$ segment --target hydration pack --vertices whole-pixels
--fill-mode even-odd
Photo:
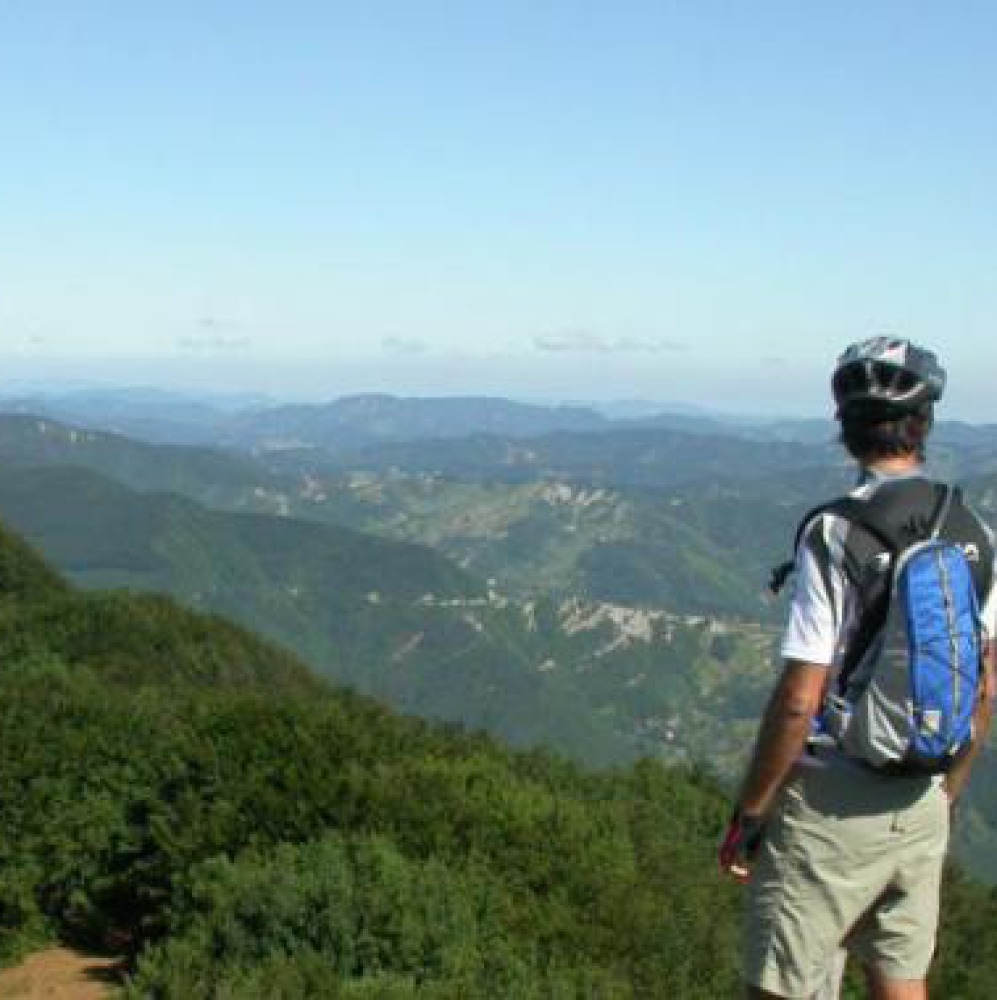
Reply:
[[[811,512],[801,525],[796,544],[818,513],[834,513],[862,532],[850,532],[845,557],[845,571],[858,589],[862,612],[834,690],[827,695],[815,725],[814,742],[836,744],[845,754],[887,774],[920,775],[944,773],[971,746],[973,717],[980,694],[983,644],[980,604],[991,585],[993,554],[989,540],[976,518],[963,505],[960,490],[922,480],[884,484],[868,498],[844,497]],[[856,535],[864,538],[864,554],[852,542]]]

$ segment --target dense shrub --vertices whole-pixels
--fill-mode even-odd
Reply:
[[[300,950],[320,955],[329,974],[331,929],[311,922],[339,877],[369,922],[392,917],[383,933],[395,943],[379,960],[337,966],[344,981],[379,975],[384,990],[403,991],[426,978],[440,986],[524,976],[531,981],[608,983],[592,996],[612,996],[613,983],[661,979],[660,994],[674,981],[708,984],[732,982],[732,952],[709,945],[733,924],[733,895],[714,878],[709,854],[724,811],[714,789],[650,765],[627,776],[590,776],[543,754],[512,756],[485,739],[399,718],[362,699],[332,692],[312,698],[189,688],[113,689],[90,673],[39,664],[7,673],[0,710],[0,820],[7,835],[0,842],[0,919],[9,934],[31,927],[74,939],[125,938],[143,958],[143,975],[165,984],[189,965],[208,931],[220,991],[225,977],[294,977],[279,955]],[[277,914],[296,946],[254,953],[247,944],[254,934],[268,941],[255,915],[241,932],[225,923],[228,905]],[[662,935],[646,954],[633,944]],[[356,918],[327,906],[329,920]],[[305,915],[300,926],[280,902]],[[664,948],[661,969],[646,971]]]
[[[519,995],[516,986],[531,979],[528,957],[509,933],[512,903],[499,880],[486,869],[471,867],[456,871],[437,859],[410,861],[384,838],[348,838],[332,835],[300,847],[283,844],[268,852],[249,851],[235,862],[219,858],[194,868],[177,891],[168,941],[143,957],[131,991],[136,996],[161,995],[192,998],[213,996],[220,983],[234,975],[264,976],[274,962],[304,954],[322,962],[326,979],[351,980],[390,975],[416,985],[451,981],[511,990],[503,995]],[[186,981],[179,981],[175,969],[185,969]]]

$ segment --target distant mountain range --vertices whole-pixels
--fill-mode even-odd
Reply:
[[[610,404],[543,404],[519,402],[498,397],[401,397],[375,393],[343,397],[323,404],[281,404],[255,396],[190,396],[153,389],[111,389],[0,395],[0,412],[43,416],[90,429],[110,431],[155,442],[194,445],[223,445],[248,449],[320,448],[331,451],[360,448],[376,444],[482,435],[530,437],[562,431],[594,431],[642,428],[816,442],[825,441],[834,434],[830,424],[823,421],[769,421],[716,415],[686,407],[671,408],[646,402]]]
[[[273,480],[246,456],[230,453],[217,448],[166,445],[128,438],[120,434],[81,428],[48,418],[31,415],[2,415],[0,419],[0,463],[11,465],[80,465],[102,473],[138,489],[173,491],[208,501],[217,494],[224,505],[232,493],[252,489],[262,479]]]
[[[762,618],[769,612],[759,596],[770,564],[781,559],[788,535],[785,510],[800,513],[817,497],[813,487],[829,477],[826,467],[815,465],[805,478],[779,475],[773,449],[728,439],[730,486],[719,487],[715,470],[727,455],[719,444],[704,452],[697,437],[670,432],[618,431],[611,435],[569,436],[560,465],[537,476],[535,463],[523,464],[509,480],[505,466],[497,471],[482,458],[477,479],[422,472],[347,471],[313,463],[307,455],[251,458],[217,450],[154,445],[29,417],[0,417],[0,463],[10,466],[65,465],[85,467],[141,492],[173,492],[219,510],[274,514],[373,531],[385,537],[431,545],[483,579],[495,578],[504,590],[523,599],[551,593],[617,602],[668,607],[676,612]],[[440,442],[410,447],[414,470],[439,459]],[[548,436],[535,443],[554,462],[561,436]],[[475,442],[453,441],[454,454],[473,456]],[[658,488],[640,490],[625,480],[643,478]],[[734,467],[751,470],[748,481],[734,479]],[[731,535],[735,524],[745,537]],[[609,485],[586,485],[593,478]]]
[[[703,434],[664,429],[614,427],[598,433],[560,431],[529,438],[471,435],[440,440],[391,443],[337,453],[302,451],[267,457],[276,469],[308,468],[346,470],[432,472],[452,478],[486,481],[525,482],[539,479],[560,480],[599,486],[623,486],[647,489],[662,489],[697,482],[730,481],[761,477],[791,469],[818,469],[839,460],[831,445],[814,445],[780,441],[756,441],[732,435]]]
[[[248,452],[153,445],[32,416],[0,417],[0,514],[85,585],[167,590],[195,607],[221,612],[294,647],[321,670],[409,710],[486,728],[518,743],[546,742],[600,764],[642,753],[703,759],[725,774],[736,771],[753,735],[757,713],[773,677],[773,640],[783,609],[760,598],[768,568],[786,556],[796,521],[808,506],[848,486],[852,471],[831,442],[757,441],[748,437],[633,428],[547,433],[531,438],[486,436],[372,445],[348,456],[314,448]],[[991,428],[940,425],[931,452],[938,471],[966,473],[969,496],[992,520],[997,513],[995,452],[988,451]],[[964,855],[983,871],[997,852],[997,797],[985,780],[976,781],[960,834]]]
[[[0,417],[0,463],[8,466],[71,465],[92,469],[140,492],[174,492],[214,509],[280,515],[360,530],[433,547],[483,580],[494,579],[501,590],[520,600],[549,594],[671,609],[676,612],[764,620],[780,613],[761,597],[770,567],[786,558],[796,520],[814,503],[848,487],[853,472],[840,455],[820,463],[826,449],[793,444],[765,445],[734,438],[707,438],[674,432],[640,431],[558,435],[501,444],[507,462],[498,461],[498,441],[459,440],[393,446],[404,449],[410,469],[403,472],[386,459],[359,470],[315,460],[312,452],[252,457],[214,449],[153,445],[31,417]],[[955,446],[956,464],[969,464],[961,456],[970,448]],[[970,480],[971,493],[985,499],[985,491]]]
[[[88,392],[0,399],[0,411],[45,416],[92,429],[116,432],[163,443],[223,445],[245,449],[269,450],[300,446],[334,450],[361,447],[378,442],[442,438],[474,432],[529,437],[555,430],[597,430],[612,426],[611,420],[591,408],[576,406],[543,406],[487,397],[424,399],[372,394],[346,397],[321,405],[225,405],[213,399],[203,401],[161,392],[135,390],[103,393]]]
[[[152,389],[116,389],[0,397],[0,413],[19,414],[156,443],[218,448],[263,456],[274,472],[322,469],[435,471],[451,477],[524,482],[543,477],[600,485],[666,488],[691,480],[738,479],[753,472],[763,476],[789,469],[808,469],[841,461],[831,420],[747,418],[683,409],[655,413],[647,402],[600,409],[596,404],[542,405],[492,397],[400,397],[382,394],[348,396],[318,405],[281,405],[256,396],[189,396]],[[937,427],[931,444],[935,465],[943,474],[959,478],[997,469],[997,426],[942,422]]]

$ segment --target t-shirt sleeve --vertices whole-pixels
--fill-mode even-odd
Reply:
[[[781,645],[781,653],[784,659],[793,659],[820,666],[835,667],[838,655],[842,618],[841,610],[842,588],[841,569],[831,557],[826,535],[826,517],[816,519],[807,531],[796,555],[795,570],[795,584],[788,622]]]
[[[992,640],[997,639],[997,540],[994,532],[986,521],[975,508],[969,507],[971,513],[975,516],[985,535],[993,555],[994,562],[992,571],[990,588],[983,601],[980,610],[982,624],[988,637]]]
[[[992,640],[997,639],[997,550],[995,550],[995,559],[992,580],[989,592],[981,610],[982,623],[988,637]],[[992,546],[993,544],[993,533],[988,532]]]

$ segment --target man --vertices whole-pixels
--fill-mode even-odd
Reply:
[[[949,515],[934,508],[939,491],[924,475],[925,443],[946,377],[933,354],[901,339],[879,337],[853,345],[840,357],[832,382],[842,442],[860,466],[860,483],[851,495],[864,503],[875,496],[922,529],[935,516],[942,537],[960,545],[972,567],[985,627],[981,689],[974,711],[972,746],[941,776],[887,774],[847,755],[835,740],[812,740],[816,721],[838,688],[838,672],[860,677],[854,662],[870,663],[883,622],[873,612],[876,572],[888,579],[891,556],[879,537],[834,510],[816,514],[805,528],[795,557],[796,587],[782,648],[784,668],[765,711],[753,757],[720,856],[721,868],[749,885],[746,912],[746,984],[749,998],[812,998],[829,978],[841,947],[863,964],[873,1000],[926,1000],[926,975],[934,949],[941,873],[947,844],[950,807],[960,793],[989,728],[994,683],[993,648],[997,611],[993,582],[993,542],[989,530],[959,502]]]

